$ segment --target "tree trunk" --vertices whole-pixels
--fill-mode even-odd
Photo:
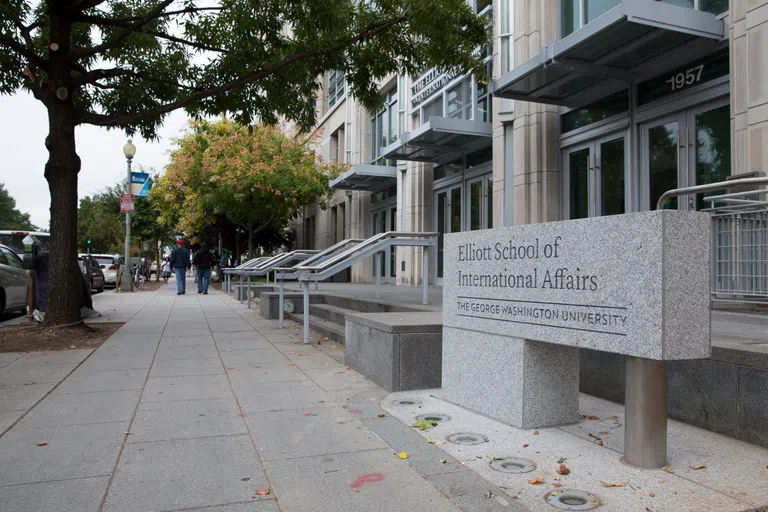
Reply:
[[[77,215],[78,197],[77,184],[81,162],[76,152],[75,137],[75,111],[71,104],[51,100],[48,106],[49,122],[49,134],[46,139],[46,146],[49,152],[49,158],[45,168],[45,177],[48,182],[51,199],[50,215],[51,221],[51,250],[49,260],[49,298],[45,321],[46,326],[70,324],[80,320],[81,292],[78,280],[80,271],[77,261]]]
[[[235,253],[236,257],[235,258],[238,263],[241,263],[240,244],[240,229],[239,225],[236,229],[236,242]]]

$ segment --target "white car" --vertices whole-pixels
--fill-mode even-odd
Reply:
[[[104,275],[104,281],[106,285],[116,286],[117,280],[117,268],[119,267],[120,259],[120,255],[102,254],[90,254],[98,263]]]
[[[26,311],[26,294],[27,276],[22,261],[11,248],[5,245],[0,245],[0,316],[9,311],[16,310]]]

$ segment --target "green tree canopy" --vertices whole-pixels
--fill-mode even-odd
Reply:
[[[301,140],[287,135],[277,128],[263,125],[243,126],[228,120],[214,122],[200,121],[192,123],[190,131],[177,141],[177,147],[171,154],[171,161],[165,173],[151,192],[152,202],[160,212],[159,221],[192,237],[212,225],[221,217],[246,230],[249,240],[249,254],[253,252],[253,237],[270,227],[279,231],[286,228],[303,207],[330,193],[328,181],[338,174],[342,166],[324,163],[309,149],[314,139]]]
[[[29,213],[23,213],[16,208],[16,201],[10,194],[5,187],[3,183],[0,183],[0,229],[5,230],[39,231],[39,228],[32,224]]]
[[[433,67],[485,73],[477,48],[490,42],[485,20],[477,16],[464,0],[221,0],[213,5],[203,1],[145,0],[3,0],[0,4],[0,93],[13,93],[23,86],[47,108],[49,132],[45,142],[50,156],[44,170],[51,194],[52,257],[50,263],[51,282],[46,325],[68,324],[80,318],[75,297],[78,289],[76,261],[77,177],[81,165],[75,146],[75,127],[81,123],[120,129],[152,139],[166,114],[181,108],[194,116],[229,112],[236,121],[248,125],[256,119],[272,124],[282,116],[306,128],[315,124],[315,92],[323,72],[333,69],[343,71],[353,95],[371,109],[380,102],[376,81],[395,71],[413,74]]]

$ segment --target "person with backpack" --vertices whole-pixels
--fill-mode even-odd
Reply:
[[[177,295],[181,295],[185,294],[186,288],[186,275],[187,269],[191,267],[189,250],[184,247],[184,241],[180,238],[177,242],[177,248],[173,250],[170,256],[170,265],[175,274],[177,282]]]
[[[193,258],[193,262],[196,268],[197,274],[198,294],[208,294],[208,289],[210,278],[211,269],[213,262],[213,256],[208,249],[206,242],[202,242],[201,247],[195,254]]]

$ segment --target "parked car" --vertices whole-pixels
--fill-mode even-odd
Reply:
[[[20,257],[8,245],[0,244],[0,316],[9,311],[18,310],[25,311],[27,302],[26,291],[27,277]]]
[[[15,230],[0,230],[0,244],[4,245],[12,250],[17,255],[21,258],[23,257],[24,249],[23,240],[27,235],[31,235],[39,245],[40,251],[50,251],[50,233],[44,232],[35,232]]]
[[[116,286],[118,273],[118,268],[120,264],[120,255],[100,254],[90,254],[98,263],[104,275],[104,280],[107,285]]]
[[[91,254],[81,254],[77,257],[81,263],[81,271],[86,278],[86,282],[88,283],[91,290],[95,289],[100,292],[104,292],[105,282],[105,276],[101,269],[100,265]]]

